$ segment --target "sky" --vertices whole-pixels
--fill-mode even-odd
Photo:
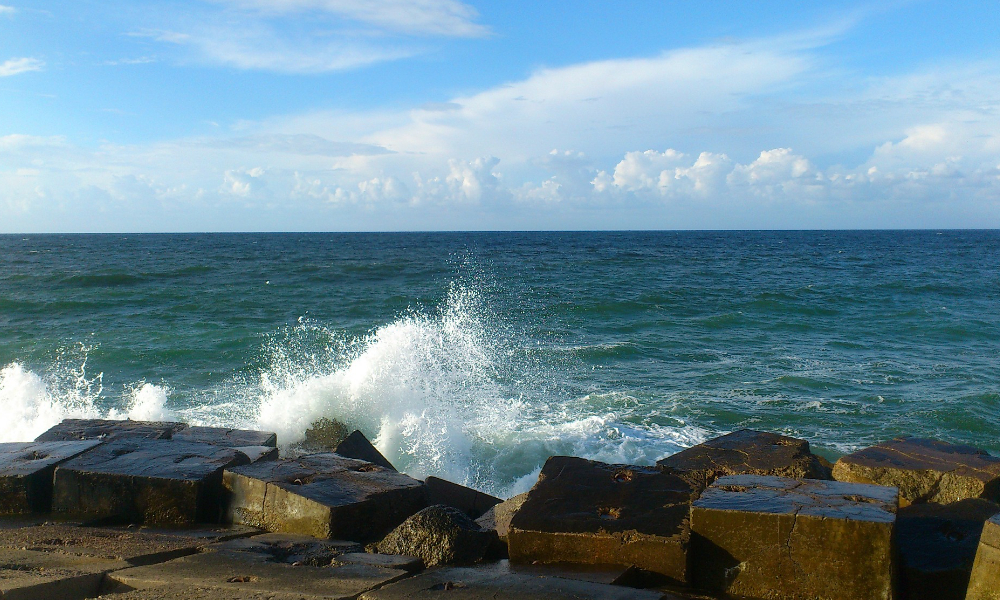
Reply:
[[[722,229],[998,228],[1000,220],[1000,0],[953,3],[926,1],[639,1],[283,0],[0,0],[0,233],[72,232]]]

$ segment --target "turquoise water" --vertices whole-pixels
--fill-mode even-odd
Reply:
[[[0,408],[6,415],[0,441],[30,439],[67,415],[157,418],[275,430],[281,443],[294,443],[317,416],[337,417],[363,430],[395,464],[416,475],[437,474],[503,495],[527,488],[547,455],[565,452],[609,461],[647,463],[719,433],[747,426],[803,437],[831,457],[905,432],[969,443],[1000,453],[1000,231],[929,232],[754,232],[102,235],[0,236]]]

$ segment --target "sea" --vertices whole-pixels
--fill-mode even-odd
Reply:
[[[397,468],[418,477],[436,475],[504,497],[529,489],[549,455],[575,455],[613,463],[647,464],[717,435],[747,427],[808,439],[814,451],[830,459],[898,435],[914,435],[970,444],[1000,456],[1000,231],[828,231],[3,235],[0,246],[0,441],[28,441],[64,418],[133,418],[275,431],[283,448],[294,446],[317,418],[334,418],[365,433]]]

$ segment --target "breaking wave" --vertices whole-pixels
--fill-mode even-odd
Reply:
[[[141,420],[182,420],[196,424],[260,428],[276,432],[283,447],[301,441],[310,425],[320,418],[334,418],[365,433],[397,468],[419,478],[433,474],[505,497],[529,488],[546,457],[566,453],[605,461],[646,464],[705,439],[707,432],[674,418],[671,425],[644,423],[632,412],[640,403],[622,393],[589,394],[555,383],[567,365],[564,352],[554,351],[558,365],[539,358],[535,342],[530,343],[482,305],[475,291],[455,285],[437,310],[413,310],[366,334],[355,336],[306,320],[271,336],[264,346],[266,366],[249,379],[224,383],[214,389],[190,391],[186,402],[172,402],[170,386],[136,381],[115,399],[104,394],[101,374],[87,373],[87,348],[79,347],[42,374],[15,362],[0,369],[0,407],[9,417],[0,434],[0,441],[28,441],[64,418],[129,418]]]

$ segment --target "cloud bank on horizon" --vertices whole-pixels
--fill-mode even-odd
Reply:
[[[526,28],[525,6],[510,6],[505,16],[488,5],[446,0],[206,0],[177,15],[165,1],[140,14],[99,15],[99,53],[54,40],[28,43],[34,29],[61,19],[58,1],[43,9],[0,5],[0,28],[24,34],[0,45],[0,136],[0,232],[86,231],[720,228],[1000,227],[1000,59],[987,39],[948,55],[925,48],[920,60],[880,61],[863,53],[879,49],[887,27],[906,27],[900,14],[934,3],[903,2],[873,13],[847,5],[825,15],[810,14],[764,34],[736,21],[726,28],[740,37],[686,32],[676,44],[650,27],[645,51],[622,57],[630,19],[651,19],[634,9],[617,31],[594,32],[591,19],[565,21],[566,43],[547,39],[551,31]],[[73,73],[91,71],[111,82],[103,90],[85,86]],[[909,55],[920,39],[883,52]],[[183,109],[193,97],[212,108]],[[150,119],[160,119],[167,131],[150,131]],[[539,64],[531,53],[557,53]],[[792,3],[779,3],[773,10],[792,11]],[[198,86],[211,90],[211,98],[199,96]],[[162,107],[148,100],[168,96]],[[523,41],[541,39],[536,49]]]

